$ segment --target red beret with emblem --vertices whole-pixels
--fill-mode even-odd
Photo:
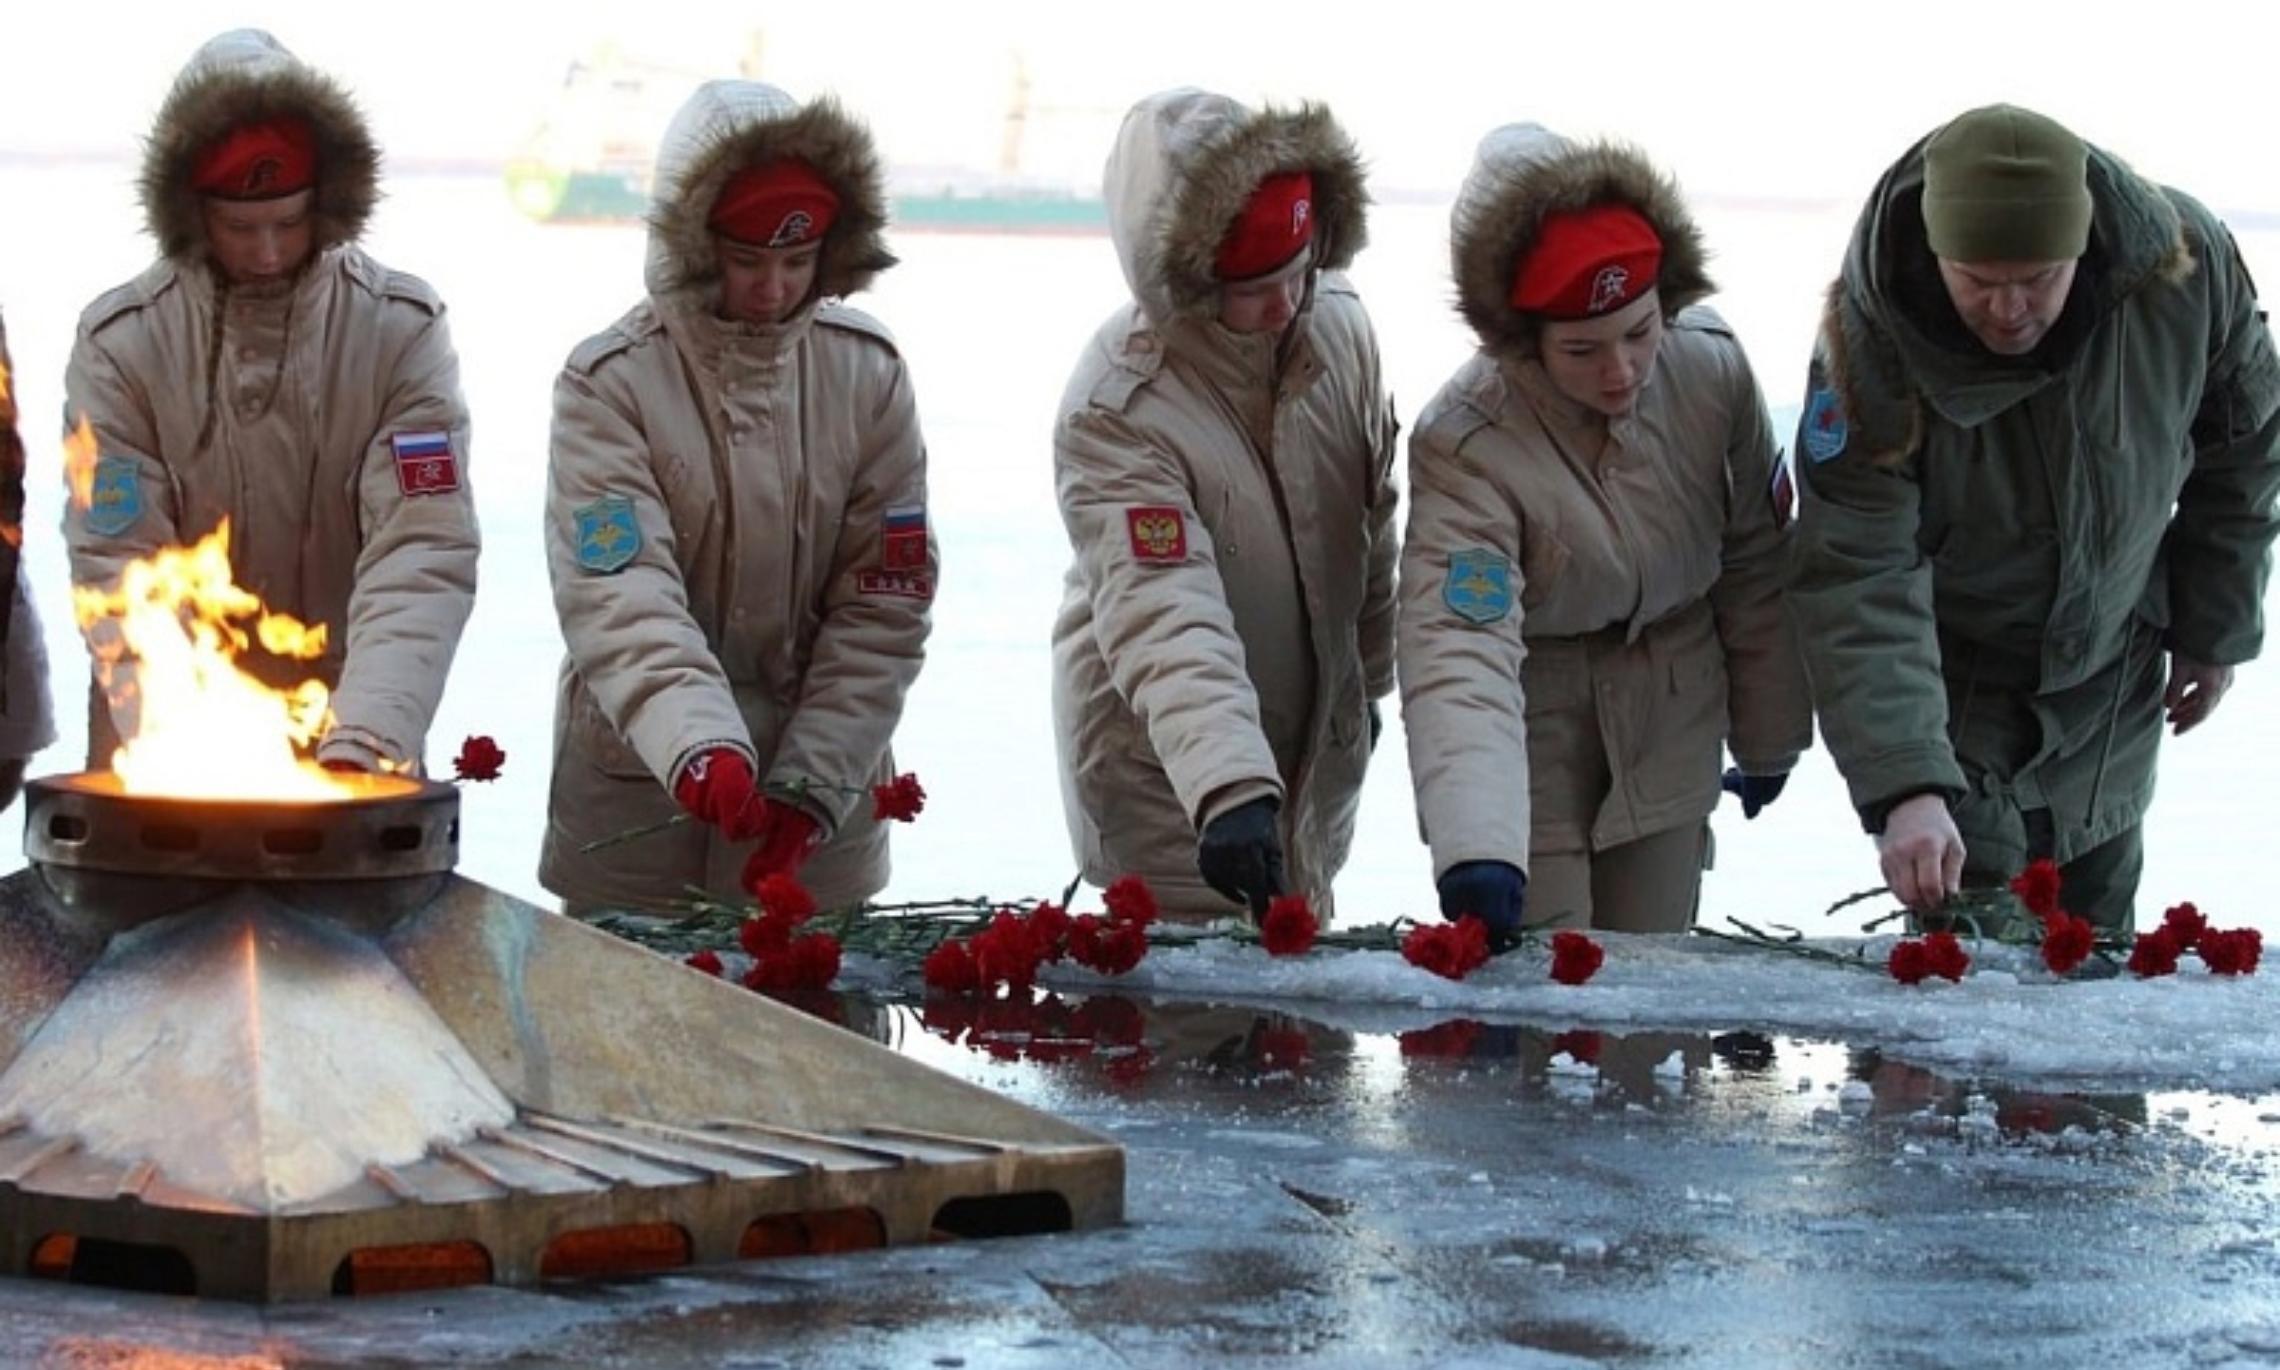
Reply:
[[[761,247],[790,247],[821,239],[832,225],[840,207],[840,197],[806,160],[785,158],[742,169],[729,179],[716,198],[707,221],[713,229],[736,242]]]
[[[312,186],[316,172],[316,138],[306,120],[285,116],[237,125],[200,152],[193,162],[190,179],[193,191],[233,200],[266,200],[292,194]]]
[[[1535,243],[1516,265],[1509,301],[1511,307],[1557,320],[1575,320],[1600,316],[1630,304],[1655,286],[1662,255],[1662,240],[1642,214],[1627,205],[1603,204],[1547,215]]]
[[[1218,249],[1214,270],[1221,281],[1238,281],[1265,274],[1288,263],[1310,243],[1314,234],[1313,185],[1310,172],[1303,170],[1270,175],[1261,181],[1227,232]]]

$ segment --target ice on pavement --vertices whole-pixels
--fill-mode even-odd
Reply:
[[[2178,974],[2152,979],[2057,980],[2028,948],[1987,944],[1975,948],[1972,970],[1960,983],[1899,984],[1880,969],[1893,937],[1816,941],[1812,946],[1865,953],[1865,968],[1827,964],[1771,950],[1705,939],[1597,934],[1608,956],[1591,982],[1574,988],[1550,981],[1542,948],[1522,948],[1456,983],[1409,965],[1396,952],[1319,949],[1302,957],[1272,958],[1256,946],[1214,937],[1188,946],[1158,947],[1131,973],[1111,980],[1063,964],[1047,968],[1040,981],[1051,988],[1132,992],[1179,998],[1337,1005],[1336,1017],[1374,1008],[1382,1029],[1393,1030],[1462,1017],[1629,1032],[1650,1029],[1717,1030],[1738,1027],[1873,1046],[1921,1065],[1963,1074],[2144,1087],[2201,1087],[2241,1093],[2280,1088],[2280,993],[2265,976],[2217,977],[2188,954]],[[868,979],[884,968],[856,963]]]

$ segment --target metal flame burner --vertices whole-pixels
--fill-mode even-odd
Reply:
[[[109,775],[69,775],[27,786],[27,869],[0,882],[0,1273],[263,1300],[615,1273],[701,1262],[1116,1222],[1122,1215],[1123,1152],[1113,1142],[901,1058],[881,1046],[455,875],[459,793],[451,786],[375,777],[339,803],[236,802],[128,796]]]
[[[232,880],[371,879],[446,873],[457,864],[458,791],[451,785],[386,776],[344,776],[356,793],[336,801],[221,800],[128,795],[110,773],[84,773],[31,780],[27,786],[26,856],[36,864],[78,870]]]

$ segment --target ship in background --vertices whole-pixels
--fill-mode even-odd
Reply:
[[[520,212],[542,223],[622,222],[641,219],[649,205],[656,141],[681,103],[710,74],[636,57],[607,42],[572,64],[541,125],[511,157],[504,172],[507,191]],[[1106,234],[1106,210],[1097,190],[1022,172],[1023,149],[1031,120],[1042,112],[1034,103],[1026,64],[1016,55],[995,169],[917,165],[888,167],[892,228],[907,231],[1045,234]],[[760,44],[755,34],[738,69],[748,79],[758,77]]]

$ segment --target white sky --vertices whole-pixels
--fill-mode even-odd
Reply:
[[[1082,181],[1095,178],[1115,116],[1137,96],[1171,84],[1203,84],[1246,99],[1316,97],[1332,103],[1389,189],[1446,190],[1460,178],[1480,132],[1511,119],[1534,119],[1573,134],[1617,134],[1641,143],[1696,193],[1851,199],[1914,137],[1961,109],[2000,98],[2036,107],[2226,212],[2280,212],[2269,72],[2280,7],[2243,0],[2107,13],[2073,3],[1930,0],[1902,5],[1525,2],[1486,5],[1424,0],[1372,8],[1164,0],[1142,7],[1069,0],[975,0],[734,7],[688,0],[561,0],[544,8],[403,0],[380,7],[188,0],[168,5],[12,5],[0,58],[0,152],[130,153],[175,70],[201,40],[230,26],[261,25],[359,92],[393,156],[498,160],[535,124],[568,64],[602,44],[697,71],[730,75],[757,29],[766,77],[803,96],[832,89],[869,117],[894,162],[992,164],[1018,52],[1031,74],[1033,114],[1025,171]]]

